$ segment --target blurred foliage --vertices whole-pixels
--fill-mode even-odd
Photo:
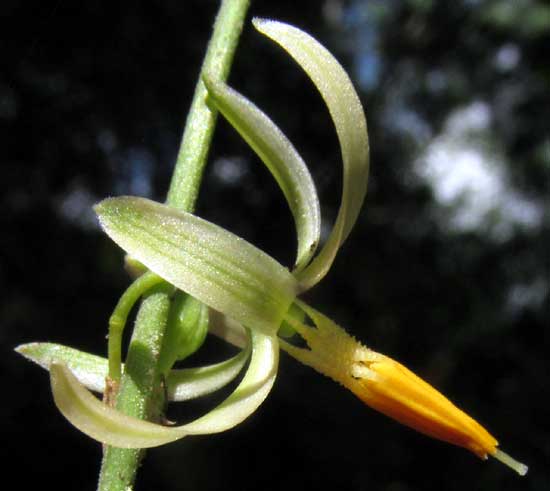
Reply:
[[[436,2],[431,0],[307,0],[252,3],[251,15],[279,18],[311,32],[342,61],[361,90],[370,126],[372,172],[365,210],[329,276],[308,299],[374,348],[408,364],[488,426],[506,450],[532,467],[524,482],[495,462],[480,464],[463,451],[426,439],[372,412],[331,382],[284,356],[276,388],[259,412],[236,430],[217,436],[192,438],[148,453],[138,489],[310,489],[317,487],[402,490],[457,489],[542,490],[550,487],[548,333],[550,277],[548,195],[550,179],[549,89],[550,6],[542,0],[469,0]],[[23,489],[54,480],[65,488],[94,489],[101,450],[66,423],[53,407],[45,374],[10,352],[17,343],[46,339],[105,354],[107,317],[128,280],[122,266],[122,254],[99,231],[89,206],[106,195],[135,194],[164,199],[193,87],[218,4],[215,0],[119,2],[89,1],[78,3],[4,0],[0,9],[0,119],[2,184],[0,226],[0,331],[8,404],[2,405],[3,460],[24,457],[35,471],[17,477]],[[322,198],[326,222],[335,217],[339,197],[340,175],[338,148],[325,108],[300,71],[249,27],[245,30],[230,82],[274,118],[309,162]],[[199,213],[247,238],[289,265],[294,249],[290,214],[272,179],[228,124],[220,120],[201,197]],[[219,360],[220,343],[208,341],[205,355]]]

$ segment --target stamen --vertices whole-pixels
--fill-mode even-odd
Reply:
[[[488,431],[434,388],[397,361],[363,346],[332,321],[302,302],[296,301],[298,305],[312,321],[315,327],[308,326],[292,318],[285,319],[297,331],[307,344],[307,348],[300,348],[292,345],[281,339],[280,346],[292,356],[346,387],[369,406],[406,425],[429,436],[466,448],[482,459],[490,455],[516,471],[520,475],[526,475],[528,468],[497,448],[498,442]]]
[[[501,462],[515,471],[521,476],[525,476],[528,471],[528,466],[519,462],[504,452],[498,449],[492,454],[492,458],[493,457]]]

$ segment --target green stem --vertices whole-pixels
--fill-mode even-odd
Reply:
[[[228,76],[250,0],[223,0],[215,23],[213,32],[203,64],[186,124],[171,183],[167,198],[167,203],[179,209],[186,211],[193,211],[198,195],[201,180],[217,118],[217,111],[209,108],[205,103],[207,91],[202,79],[203,74],[208,73],[213,79],[225,81]]]
[[[146,296],[142,303],[138,314],[119,394],[116,401],[116,408],[123,413],[142,419],[154,420],[158,421],[163,402],[163,394],[161,388],[160,374],[156,367],[170,308],[170,298],[166,291],[167,285],[162,285]],[[126,491],[132,487],[143,452],[141,449],[124,449],[106,446],[104,452],[98,487],[98,491]]]
[[[185,211],[193,211],[197,198],[210,144],[215,127],[217,114],[206,106],[206,91],[201,76],[206,72],[221,80],[227,80],[250,0],[222,0],[187,119],[181,145],[166,203]],[[169,292],[156,291],[144,300],[139,310],[136,325],[128,351],[125,369],[115,407],[123,412],[144,419],[154,419],[155,414],[162,408],[164,401],[158,369],[158,363],[170,305]],[[136,473],[143,454],[142,450],[105,447],[98,487],[99,491],[127,491],[133,489]]]

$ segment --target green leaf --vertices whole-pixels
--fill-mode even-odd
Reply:
[[[206,76],[204,82],[209,92],[209,97],[216,107],[240,134],[266,165],[278,183],[289,205],[294,218],[297,232],[298,246],[295,268],[295,272],[303,269],[310,261],[318,245],[320,233],[320,206],[314,183],[307,167],[299,154],[289,140],[270,118],[249,100],[222,82]]]
[[[253,23],[256,29],[282,46],[306,72],[321,94],[328,108],[335,125],[340,144],[343,163],[343,183],[342,200],[336,221],[331,233],[324,246],[308,267],[301,271],[297,276],[303,290],[309,289],[324,277],[329,270],[339,248],[350,232],[356,220],[366,194],[368,174],[368,138],[365,116],[359,99],[348,76],[341,66],[327,50],[311,36],[293,26],[270,20],[254,19]]]
[[[198,367],[171,370],[166,379],[166,391],[169,400],[178,402],[196,398],[215,392],[235,379],[242,369],[251,352],[250,338],[242,351],[231,358],[219,363]],[[30,343],[18,346],[15,350],[29,360],[35,362],[49,372],[51,364],[65,364],[80,383],[93,392],[103,393],[105,389],[105,382],[108,372],[108,360],[102,357],[83,352],[67,346],[51,343]]]
[[[275,334],[297,293],[297,283],[291,273],[271,257],[249,243],[220,227],[193,215],[146,199],[134,197],[109,198],[96,205],[95,210],[105,231],[119,246],[162,278],[209,306],[231,317],[246,326],[267,334]]]
[[[166,427],[125,415],[102,403],[81,385],[66,365],[53,363],[50,367],[51,384],[55,403],[64,416],[75,426],[89,436],[105,444],[123,448],[147,448],[157,446],[177,440],[189,434],[206,434],[224,431],[233,427],[248,417],[263,401],[271,389],[277,373],[279,346],[276,338],[258,333],[252,333],[252,355],[250,365],[244,378],[232,394],[217,407],[204,416],[191,423],[176,427]]]

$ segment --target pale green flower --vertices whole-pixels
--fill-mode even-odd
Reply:
[[[22,353],[49,368],[55,401],[62,413],[80,430],[105,444],[128,448],[154,447],[193,434],[213,433],[229,429],[245,419],[262,403],[273,385],[277,371],[279,346],[297,359],[342,384],[370,406],[426,434],[467,448],[482,458],[493,455],[524,475],[527,469],[496,448],[497,442],[487,431],[428,384],[394,360],[364,347],[329,319],[297,299],[298,295],[318,283],[329,270],[340,247],[353,228],[366,194],[368,171],[368,142],[366,122],[360,101],[345,71],[323,46],[299,29],[279,22],[255,19],[254,24],[257,29],[283,47],[307,73],[321,94],[333,119],[341,149],[343,168],[343,184],[341,204],[335,223],[325,243],[316,255],[320,231],[319,199],[307,167],[288,139],[262,111],[244,97],[221,82],[207,76],[204,80],[212,103],[240,133],[267,166],[281,187],[294,217],[298,241],[295,265],[292,272],[259,249],[228,231],[196,216],[136,196],[106,199],[95,207],[104,231],[132,257],[150,270],[123,297],[112,319],[109,343],[109,362],[55,345],[29,345],[19,348]],[[186,425],[167,427],[127,416],[102,403],[85,388],[102,392],[107,371],[116,379],[120,373],[120,336],[129,309],[145,289],[162,280],[189,294],[181,300],[192,302],[182,311],[192,313],[178,321],[182,326],[173,339],[174,348],[164,368],[168,395],[175,400],[202,395],[218,388],[234,378],[250,353],[250,362],[243,380],[224,402],[204,416]],[[186,372],[170,370],[173,362],[182,356],[181,347],[200,345],[209,324],[228,340],[244,339],[246,346],[242,353],[222,364]],[[307,342],[308,348],[299,348],[277,336],[283,323]],[[205,306],[217,312],[222,322],[212,323]]]

